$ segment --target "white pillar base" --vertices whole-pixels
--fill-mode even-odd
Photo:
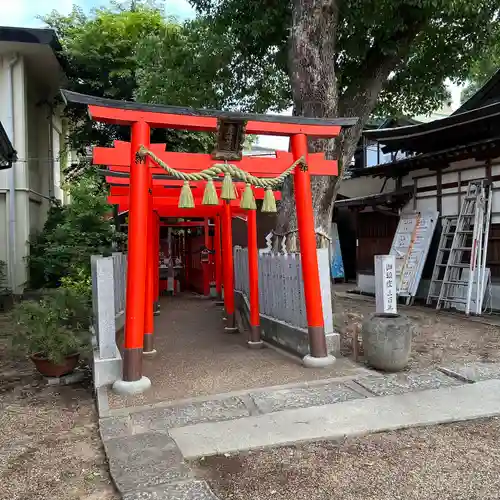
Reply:
[[[264,347],[264,342],[262,341],[256,341],[258,342],[252,341],[248,341],[247,344],[248,348],[253,349],[260,349]]]
[[[130,395],[137,394],[147,391],[151,386],[151,382],[149,378],[142,376],[142,378],[136,381],[129,381],[119,380],[115,381],[112,387],[113,391],[117,394],[122,395]]]
[[[330,366],[334,364],[336,360],[335,356],[329,355],[321,358],[313,357],[310,355],[306,355],[302,360],[304,367],[313,368],[322,368]]]

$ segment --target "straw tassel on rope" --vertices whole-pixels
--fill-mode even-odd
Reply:
[[[178,204],[178,208],[186,208],[188,209],[195,208],[194,198],[190,186],[189,181],[185,180],[181,190]]]
[[[235,187],[234,186],[230,172],[226,172],[224,176],[221,193],[221,199],[226,200],[232,200],[236,199]]]
[[[202,202],[203,205],[218,205],[219,201],[215,186],[212,178],[208,178],[205,188],[204,195]]]
[[[276,202],[275,198],[274,193],[271,187],[267,187],[265,190],[264,198],[262,206],[261,211],[265,213],[273,213],[277,212]]]
[[[276,201],[273,190],[278,189],[282,185],[286,178],[293,174],[297,167],[308,167],[304,157],[298,159],[278,177],[272,178],[260,178],[242,170],[235,165],[226,163],[213,165],[209,168],[196,173],[187,173],[179,171],[169,166],[156,155],[142,145],[139,152],[142,157],[148,156],[174,178],[184,181],[179,201],[179,208],[194,208],[194,199],[188,181],[207,181],[203,201],[203,205],[218,205],[217,193],[213,184],[213,178],[224,174],[221,196],[223,200],[229,201],[237,198],[237,193],[233,181],[233,177],[247,183],[241,201],[241,208],[255,210],[256,204],[252,186],[265,189],[262,212],[276,212]]]
[[[250,184],[251,183],[246,183],[246,184],[241,200],[240,204],[240,208],[247,210],[256,210],[256,204],[254,195],[253,190]]]

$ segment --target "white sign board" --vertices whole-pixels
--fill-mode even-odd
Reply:
[[[391,247],[390,254],[395,256],[396,260],[397,294],[404,297],[413,297],[416,295],[424,266],[439,216],[439,212],[435,211],[421,211],[401,215],[394,239]]]
[[[375,261],[375,287],[376,309],[376,313],[381,314],[397,314],[397,299],[396,276],[396,259],[394,255],[378,255],[374,257]]]

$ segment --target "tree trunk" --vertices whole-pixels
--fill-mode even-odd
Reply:
[[[338,14],[336,0],[293,0],[292,28],[290,40],[289,63],[294,111],[296,116],[321,117],[330,117],[337,116],[338,95],[334,63],[335,42]],[[334,182],[331,177],[314,178],[312,183],[313,205],[317,234],[328,236],[330,233],[330,224],[333,206],[329,201],[332,197]],[[278,214],[275,245],[280,245],[283,237],[287,237],[289,249],[294,250],[297,246],[297,227],[293,189],[293,180],[289,180],[284,186],[282,200]],[[333,158],[335,145],[333,139],[310,142],[310,151],[325,151],[327,158]],[[319,235],[318,244],[324,246],[327,240]]]
[[[345,117],[359,117],[356,125],[346,130],[335,140],[321,140],[309,141],[310,152],[324,152],[327,159],[339,159],[339,177],[315,177],[311,179],[317,244],[320,248],[328,245],[334,204],[346,169],[352,160],[364,126],[376,104],[380,92],[391,71],[400,63],[420,29],[422,23],[415,23],[405,31],[395,33],[393,40],[396,49],[389,54],[374,45],[368,53],[358,76],[339,99],[335,63],[335,49],[337,25],[339,19],[337,0],[293,0],[292,27],[290,37],[289,66],[295,115],[320,118]],[[275,250],[281,247],[283,237],[287,238],[287,246],[290,251],[298,250],[297,227],[293,186],[293,180],[289,179],[284,185],[275,234]]]

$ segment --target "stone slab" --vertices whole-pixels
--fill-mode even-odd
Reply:
[[[84,380],[86,375],[84,371],[77,369],[72,373],[59,377],[46,377],[47,384],[52,386],[57,385],[70,385],[79,383]]]
[[[224,399],[203,401],[189,404],[147,410],[131,414],[131,426],[133,434],[155,430],[164,431],[172,427],[179,427],[204,422],[211,422],[244,417],[251,415],[242,398],[238,397],[229,397]]]
[[[130,420],[128,416],[113,417],[105,418],[100,419],[99,424],[101,438],[104,442],[105,440],[131,435]]]
[[[163,485],[153,489],[141,490],[134,492],[128,493],[123,496],[123,500],[218,500],[218,498],[213,494],[205,481],[193,481],[195,480],[168,485]]]
[[[365,397],[341,383],[330,383],[324,385],[262,392],[252,393],[250,395],[261,413],[267,413],[289,409],[323,405],[336,403],[349,400],[362,398]]]
[[[324,439],[337,439],[416,426],[429,425],[489,417],[500,414],[500,380],[491,380],[477,383],[382,397],[369,398],[301,409],[294,409],[224,422],[199,424],[170,430],[170,434],[176,442],[185,458],[190,458],[241,451],[251,449]]]
[[[130,456],[138,451],[153,451],[151,452],[166,450],[176,449],[176,445],[172,438],[167,433],[153,432],[140,434],[112,439],[104,441],[105,450],[109,459],[120,459],[127,460]]]
[[[438,370],[433,370],[422,372],[412,372],[392,374],[382,376],[378,375],[368,376],[362,377],[355,379],[356,383],[373,393],[380,396],[403,394],[409,392],[424,390],[437,389],[441,387],[457,386],[463,384],[458,380],[450,377]]]
[[[191,475],[189,467],[183,462],[183,458],[172,439],[166,434],[156,433],[151,433],[109,440],[105,442],[106,453],[108,458],[110,473],[117,488],[122,493],[148,487],[189,479]]]
[[[475,363],[457,364],[438,368],[446,374],[460,379],[469,383],[493,379],[500,379],[500,363],[473,362]]]
[[[107,359],[101,359],[97,350],[94,351],[93,366],[93,376],[94,386],[96,389],[102,387],[110,385],[121,378],[122,374],[122,359],[118,349],[116,349],[116,354],[114,357]]]

